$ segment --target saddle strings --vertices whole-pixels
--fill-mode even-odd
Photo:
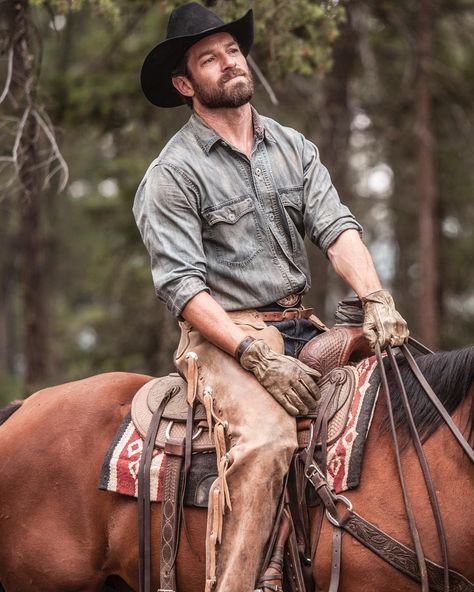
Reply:
[[[232,512],[232,507],[226,474],[230,462],[230,458],[226,448],[225,433],[228,428],[228,422],[220,418],[215,411],[214,407],[213,390],[209,385],[203,389],[202,402],[206,412],[209,433],[214,442],[216,451],[218,476],[212,488],[209,503],[209,512],[211,523],[211,529],[207,543],[208,571],[205,587],[205,592],[210,592],[216,583],[216,546],[222,542],[223,518],[226,507]],[[194,367],[190,374],[195,382],[194,398],[197,392],[198,374],[197,357],[187,362]]]

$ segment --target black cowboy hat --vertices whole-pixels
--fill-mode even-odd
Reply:
[[[168,23],[166,39],[151,50],[145,59],[140,74],[141,87],[146,97],[152,104],[162,107],[174,107],[183,104],[183,99],[172,84],[172,74],[183,55],[191,46],[201,39],[209,35],[221,32],[229,32],[235,37],[243,54],[247,57],[253,42],[253,13],[251,9],[241,18],[226,24],[219,17],[202,5],[194,2],[177,7],[171,14]]]

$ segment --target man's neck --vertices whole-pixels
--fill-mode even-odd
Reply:
[[[235,108],[209,109],[200,104],[194,105],[195,112],[213,129],[224,139],[234,146],[250,158],[253,144],[254,133],[251,107],[248,103],[240,107]]]

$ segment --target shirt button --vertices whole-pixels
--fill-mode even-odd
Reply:
[[[268,217],[270,221],[274,221],[274,214],[272,213],[271,212],[268,216]]]
[[[228,218],[230,221],[234,221],[235,219],[235,214],[231,213],[230,213],[228,217]]]
[[[261,174],[261,169],[257,167],[255,170],[255,174],[258,176],[262,175]]]

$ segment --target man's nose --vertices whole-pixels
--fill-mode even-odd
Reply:
[[[236,59],[235,56],[225,53],[222,62],[222,66],[224,70],[229,69],[235,67],[236,63]]]

